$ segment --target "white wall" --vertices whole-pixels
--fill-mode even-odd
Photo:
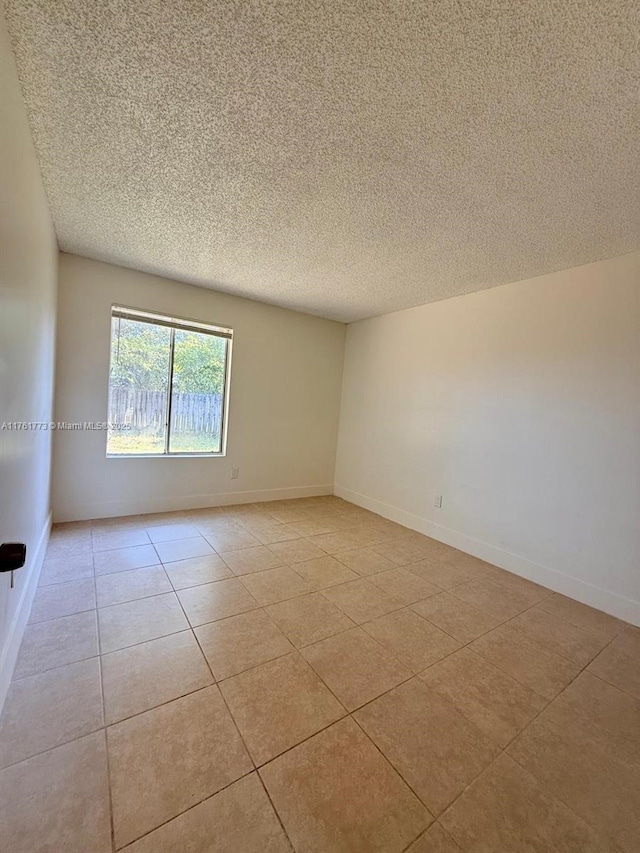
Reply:
[[[104,432],[56,432],[54,447],[53,503],[55,520],[70,520],[254,500],[332,493],[345,332],[342,324],[170,280],[62,253],[59,272],[58,335],[55,420],[73,422],[107,420],[110,325],[110,309],[114,303],[232,327],[234,334],[227,454],[226,458],[105,458],[106,436]],[[231,482],[229,473],[234,465],[240,468],[239,478]]]
[[[13,421],[50,421],[52,412],[52,385],[54,348],[57,245],[36,159],[3,15],[0,10],[0,227],[0,424]],[[11,590],[9,574],[0,575],[0,709],[3,702],[32,600],[48,535],[49,521],[50,432],[46,431],[12,431],[0,429],[0,541],[24,541],[27,545],[27,565],[15,574],[15,586]]]
[[[335,492],[442,540],[621,617],[640,624],[640,254],[633,254],[356,323],[348,327]],[[434,508],[434,495],[443,494],[443,509]]]

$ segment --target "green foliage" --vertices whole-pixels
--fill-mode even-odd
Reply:
[[[134,388],[156,391],[166,391],[168,379],[170,348],[170,329],[141,322],[123,319],[112,319],[111,385],[115,387]]]
[[[134,388],[156,391],[166,391],[168,379],[171,329],[142,322],[123,319],[112,319],[111,383],[113,387]],[[223,392],[226,349],[226,341],[215,336],[193,332],[177,330],[175,334],[173,388],[177,392],[219,394]]]
[[[210,335],[177,330],[175,336],[174,365],[174,390],[178,392],[221,394],[223,389],[226,346],[226,340]]]

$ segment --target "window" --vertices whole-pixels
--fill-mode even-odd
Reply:
[[[112,310],[107,451],[108,456],[150,455],[223,454],[225,445],[226,415],[232,339],[232,330],[115,306]]]

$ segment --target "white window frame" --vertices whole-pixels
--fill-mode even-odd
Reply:
[[[109,409],[111,387],[110,378],[111,374],[112,324],[113,319],[125,319],[171,328],[167,403],[165,421],[165,443],[163,452],[153,453],[105,453],[108,459],[160,458],[191,458],[196,457],[219,458],[226,456],[227,448],[227,437],[233,341],[233,328],[226,326],[220,326],[178,317],[166,315],[135,308],[115,304],[111,306],[110,321],[109,371],[108,386],[108,413]],[[175,331],[189,331],[207,334],[226,339],[226,349],[225,370],[222,399],[220,451],[208,452],[197,451],[191,452],[170,452],[171,417]]]

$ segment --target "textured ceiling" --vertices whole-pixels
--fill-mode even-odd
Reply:
[[[346,321],[408,307],[639,249],[640,245],[640,7],[636,0],[335,0],[248,0],[244,3],[179,0],[7,0],[6,10],[32,128],[60,244],[63,250]]]

